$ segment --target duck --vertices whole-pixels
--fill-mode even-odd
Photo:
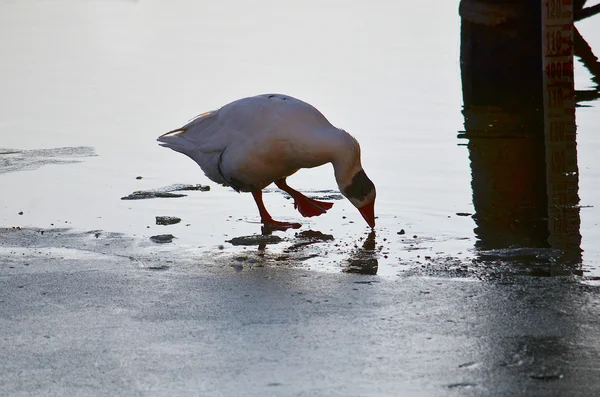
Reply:
[[[286,178],[304,168],[311,168],[331,163],[339,190],[360,213],[372,230],[375,226],[375,216],[374,207],[376,195],[375,185],[368,177],[361,164],[361,150],[358,141],[344,130],[333,126],[320,111],[308,103],[287,95],[277,94],[264,94],[236,100],[218,109],[200,114],[182,127],[165,133],[158,138],[159,145],[183,154],[195,161],[209,179],[224,186],[228,186],[239,192],[250,192],[257,206],[262,225],[270,229],[281,230],[301,228],[301,223],[275,221],[265,207],[262,196],[262,190],[273,183],[279,188],[289,194],[294,201],[294,206],[304,218],[322,215],[332,208],[333,203],[317,200],[307,197],[287,184]]]

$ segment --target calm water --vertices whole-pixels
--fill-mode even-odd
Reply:
[[[397,2],[358,3],[305,1],[301,2],[236,2],[235,6],[222,2],[184,1],[18,1],[0,2],[0,50],[5,57],[0,66],[0,148],[25,150],[87,146],[95,148],[95,158],[82,149],[81,164],[52,164],[21,171],[1,173],[0,226],[71,227],[81,230],[106,230],[144,237],[167,232],[177,236],[176,247],[208,252],[231,237],[253,234],[261,229],[252,196],[214,185],[189,158],[159,147],[154,139],[160,134],[183,125],[190,118],[241,97],[268,92],[286,93],[314,104],[336,125],[355,135],[363,147],[363,166],[378,188],[376,246],[379,251],[379,274],[393,275],[428,257],[476,258],[477,254],[469,151],[457,134],[463,130],[458,2],[441,1],[434,7],[409,7]],[[600,276],[599,226],[600,175],[597,101],[577,109],[580,213],[584,270],[588,276]],[[357,250],[369,230],[356,210],[346,201],[338,201],[327,215],[303,220],[305,228],[333,235],[337,241],[316,252],[321,256],[302,263],[320,269],[336,269]],[[211,184],[211,192],[191,192],[186,198],[123,201],[119,198],[136,190],[157,188],[175,183]],[[291,186],[304,191],[337,189],[330,166],[298,173],[288,180]],[[265,196],[266,205],[276,219],[297,221],[300,217],[283,195],[273,191]],[[592,18],[576,25],[593,50],[600,54],[600,25]],[[589,72],[576,61],[576,89],[593,88]],[[179,216],[184,220],[178,226],[155,226],[155,215]],[[53,153],[33,153],[32,158],[47,157]],[[295,232],[278,234],[292,239]],[[53,160],[70,158],[63,153]],[[225,254],[234,251],[226,244]]]

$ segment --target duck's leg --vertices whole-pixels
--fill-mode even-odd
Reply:
[[[306,217],[318,216],[323,214],[333,206],[333,203],[320,201],[309,198],[297,191],[287,185],[285,178],[278,180],[274,183],[281,189],[288,193],[294,200],[294,206],[300,213],[302,215]]]
[[[281,230],[285,230],[291,228],[301,228],[301,223],[282,222],[273,220],[271,216],[266,209],[263,202],[262,197],[262,190],[251,191],[257,205],[261,219],[261,223],[262,223],[268,228]]]

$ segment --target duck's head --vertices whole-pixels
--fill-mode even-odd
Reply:
[[[341,192],[359,211],[367,223],[371,228],[375,228],[375,221],[374,206],[376,195],[376,190],[374,184],[367,176],[361,165],[360,156],[360,146],[356,140],[346,133],[349,138],[343,146],[346,150],[341,151],[333,162],[336,179],[339,188]]]
[[[367,176],[363,169],[361,169],[354,174],[349,183],[344,186],[339,186],[342,193],[359,211],[367,223],[371,228],[375,228],[375,221],[374,206],[376,195],[376,190],[374,184]]]

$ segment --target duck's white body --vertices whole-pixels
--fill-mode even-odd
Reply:
[[[285,178],[302,168],[311,168],[331,162],[334,166],[336,179],[343,193],[360,209],[364,204],[373,202],[375,197],[374,187],[362,170],[359,144],[351,135],[335,127],[313,106],[287,95],[267,94],[237,100],[215,111],[204,113],[181,128],[165,134],[158,139],[161,145],[182,153],[196,161],[211,180],[221,184],[230,186],[239,191],[257,192],[274,182],[287,191],[278,181],[285,185]],[[327,202],[327,207],[316,216],[326,211],[331,205]],[[355,180],[356,174],[365,175]],[[344,191],[349,188],[351,195]]]

